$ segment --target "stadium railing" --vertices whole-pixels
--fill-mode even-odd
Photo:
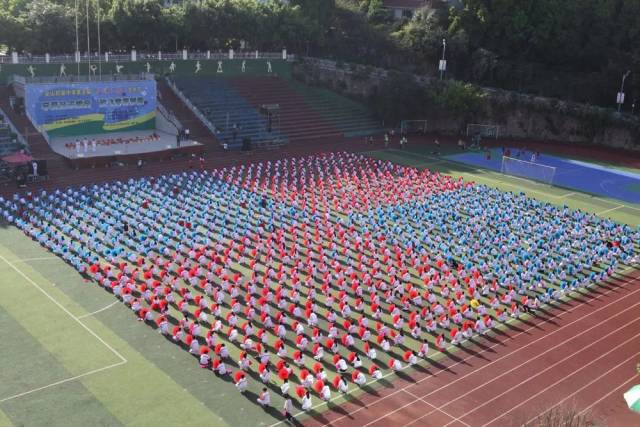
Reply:
[[[76,63],[76,59],[75,54],[40,55],[17,55],[17,63],[22,64],[47,64]],[[132,61],[132,56],[130,52],[127,53],[104,53],[99,56],[95,53],[88,55],[86,53],[80,55],[80,63],[113,62],[125,62]],[[136,58],[137,62],[149,60],[158,61],[172,61],[184,59],[182,52],[136,52]],[[233,55],[233,59],[282,59],[284,53],[280,52],[240,51],[235,51]],[[200,60],[222,60],[229,59],[229,52],[187,52],[187,59],[191,60],[195,59]],[[0,55],[0,64],[11,64],[15,63],[12,55]],[[288,53],[287,58],[288,62],[295,60],[296,56]]]

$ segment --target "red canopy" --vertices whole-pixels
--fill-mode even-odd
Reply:
[[[5,163],[16,165],[26,163],[33,160],[33,157],[27,154],[18,152],[8,156],[2,158],[2,161],[7,162]]]

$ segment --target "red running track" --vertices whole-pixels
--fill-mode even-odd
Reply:
[[[610,426],[640,426],[640,416],[628,410],[622,397],[623,392],[639,380],[635,368],[640,359],[640,270],[633,273],[611,281],[574,300],[539,313],[537,317],[511,326],[504,332],[477,340],[472,346],[448,355],[448,359],[400,378],[381,390],[366,394],[336,408],[317,414],[303,424],[311,426],[455,426],[517,426],[532,421],[536,416],[556,407],[574,409]]]

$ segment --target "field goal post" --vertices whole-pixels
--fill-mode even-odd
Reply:
[[[427,130],[427,120],[402,120],[400,124],[400,130],[402,134],[426,134]]]
[[[544,165],[530,161],[527,161],[511,157],[503,156],[502,159],[501,172],[502,174],[514,176],[537,181],[552,185],[556,172],[556,167]]]
[[[500,132],[500,126],[496,125],[486,124],[468,124],[466,130],[466,137],[474,137],[478,135],[483,138],[491,138],[498,139]]]

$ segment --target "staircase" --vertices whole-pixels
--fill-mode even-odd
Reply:
[[[260,114],[258,109],[251,104],[229,84],[229,80],[225,78],[209,77],[176,77],[174,80],[176,85],[180,90],[206,118],[215,127],[217,139],[231,148],[241,148],[243,139],[250,138],[253,146],[272,144],[273,145],[281,145],[287,142],[287,138],[277,129],[269,125],[266,117]]]
[[[291,141],[343,137],[343,132],[332,123],[316,112],[300,94],[290,89],[286,80],[275,77],[241,77],[228,80],[240,96],[243,96],[256,110],[266,104],[278,104],[280,117],[279,130],[286,135]]]
[[[164,79],[160,79],[157,84],[158,96],[158,101],[177,118],[181,125],[190,130],[190,137],[200,143],[206,145],[208,151],[215,150],[218,146],[216,139],[212,133],[208,129],[193,113],[172,90]]]
[[[45,139],[33,125],[26,115],[16,113],[11,107],[9,101],[9,97],[14,95],[13,89],[5,85],[0,85],[0,106],[7,116],[7,117],[22,134],[27,142],[29,151],[35,160],[46,160],[48,172],[49,176],[55,176],[69,174],[69,169],[65,164],[64,159],[50,148],[48,143]]]
[[[0,157],[15,153],[20,149],[20,145],[12,136],[12,130],[6,122],[7,119],[3,117],[0,117]]]

